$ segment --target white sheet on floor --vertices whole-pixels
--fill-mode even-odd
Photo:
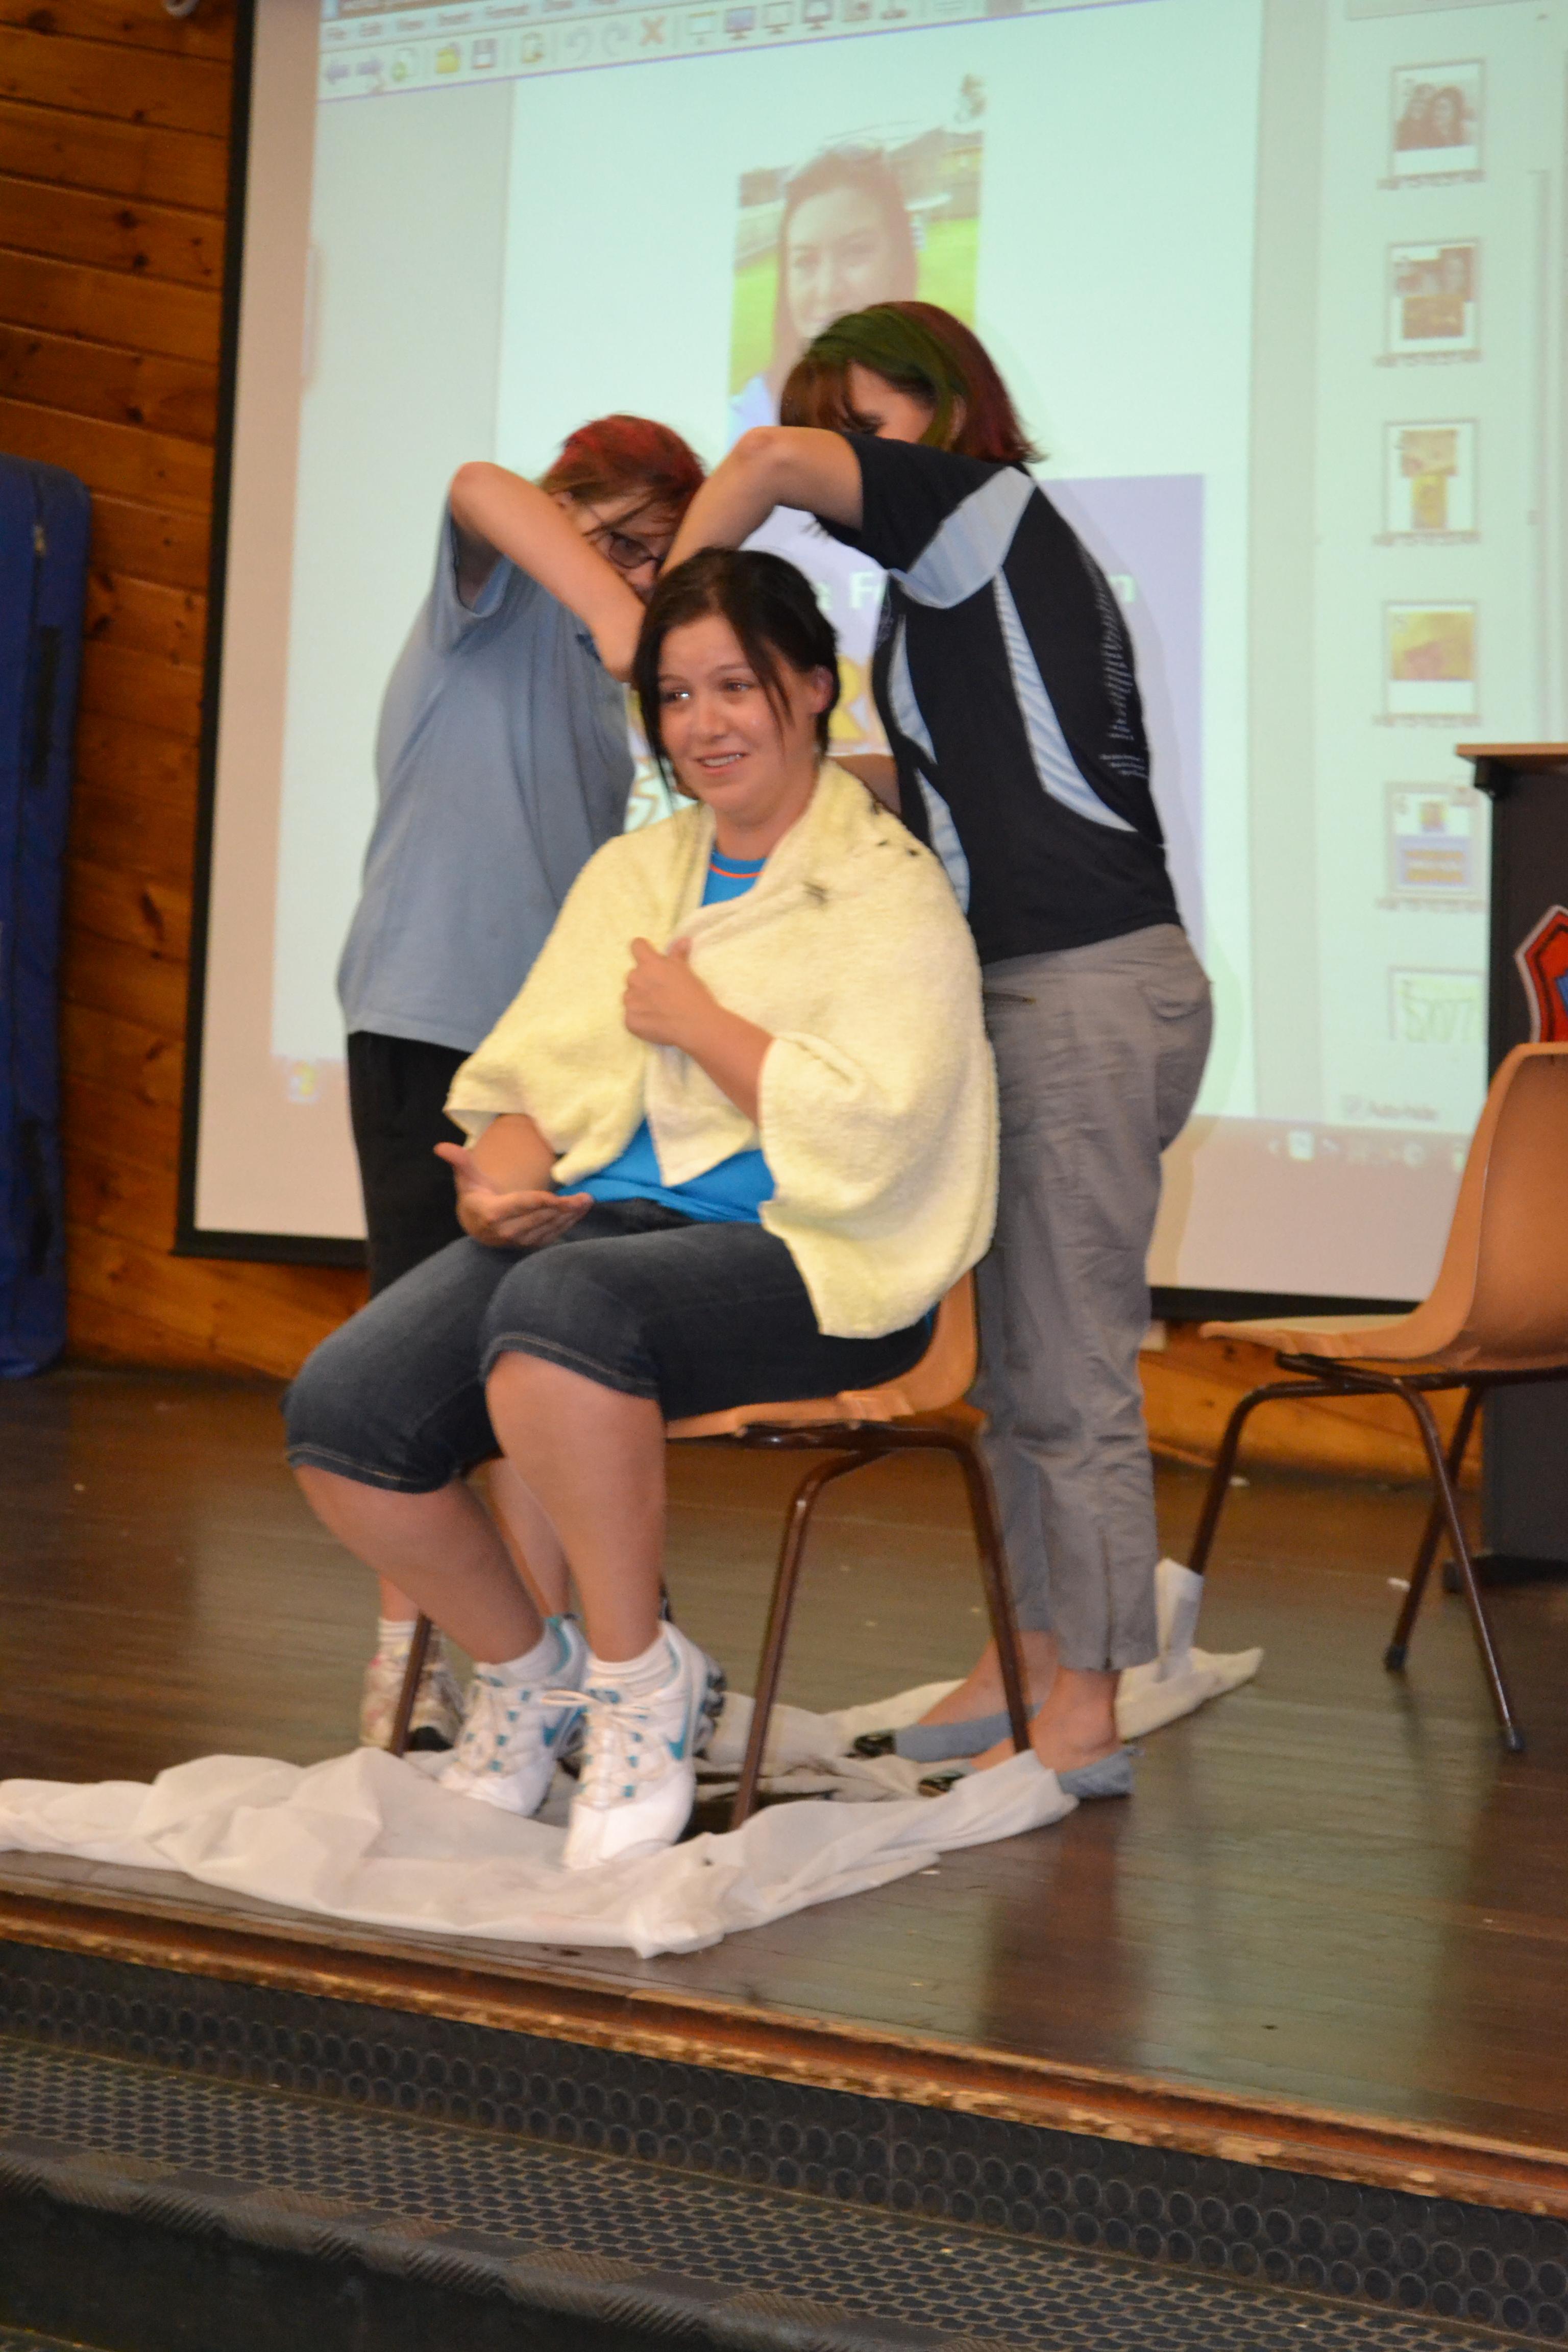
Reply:
[[[853,1755],[853,1742],[865,1732],[899,1730],[915,1723],[957,1684],[945,1682],[922,1685],[879,1701],[826,1714],[777,1706],[770,1728],[763,1786],[773,1793],[829,1793],[863,1800],[910,1798],[933,1767],[889,1755],[868,1759]],[[1253,1678],[1262,1663],[1261,1648],[1216,1656],[1193,1645],[1205,1580],[1172,1559],[1158,1565],[1156,1591],[1161,1651],[1154,1662],[1122,1672],[1117,1698],[1117,1726],[1124,1742],[1138,1740]],[[733,1785],[742,1761],[752,1718],[752,1699],[731,1694],[700,1772],[717,1785]]]
[[[306,1769],[258,1758],[216,1756],[171,1769],[151,1784],[0,1781],[0,1849],[60,1853],[144,1869],[182,1871],[203,1883],[309,1912],[394,1929],[531,1943],[629,1947],[643,1956],[700,1949],[731,1933],[931,1867],[942,1853],[1005,1838],[1061,1820],[1077,1803],[1031,1754],[962,1780],[940,1798],[914,1795],[924,1768],[894,1757],[861,1759],[848,1751],[861,1732],[913,1724],[952,1684],[934,1684],[827,1716],[780,1706],[770,1732],[767,1786],[816,1801],[773,1807],[730,1835],[705,1834],[653,1857],[570,1874],[560,1864],[570,1785],[560,1780],[542,1817],[524,1822],[438,1787],[437,1756],[399,1760],[368,1748]],[[1123,1738],[1142,1737],[1256,1674],[1261,1651],[1214,1657],[1192,1645],[1203,1580],[1166,1559],[1158,1572],[1161,1655],[1122,1676],[1117,1715]],[[739,1695],[728,1700],[704,1771],[710,1780],[732,1781],[743,1754],[752,1702]]]
[[[942,1853],[1011,1836],[1059,1820],[1077,1804],[1031,1755],[962,1782],[945,1796],[869,1806],[816,1801],[769,1809],[730,1835],[703,1835],[654,1856],[574,1874],[561,1865],[563,1828],[547,1819],[521,1820],[444,1790],[429,1776],[438,1759],[396,1760],[379,1750],[364,1749],[306,1769],[257,1758],[212,1757],[169,1769],[150,1785],[126,1782],[79,1785],[16,1780],[0,1783],[0,1848],[57,1853],[146,1869],[182,1871],[207,1885],[357,1923],[428,1934],[556,1944],[629,1947],[643,1956],[698,1949],[807,1906],[874,1887],[934,1864]]]

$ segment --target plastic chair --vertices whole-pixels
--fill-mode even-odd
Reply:
[[[1289,1380],[1259,1386],[1242,1398],[1229,1419],[1212,1475],[1189,1565],[1204,1573],[1233,1471],[1244,1423],[1258,1406],[1273,1399],[1387,1394],[1401,1398],[1415,1417],[1432,1475],[1433,1500],[1384,1664],[1401,1671],[1441,1534],[1447,1531],[1505,1748],[1519,1753],[1526,1744],[1511,1705],[1459,1514],[1456,1481],[1481,1399],[1493,1386],[1568,1378],[1568,1044],[1537,1044],[1513,1048],[1495,1074],[1468,1156],[1441,1266],[1428,1297],[1405,1316],[1310,1316],[1205,1324],[1203,1336],[1237,1339],[1272,1348]],[[1463,1390],[1464,1401],[1447,1452],[1427,1398],[1432,1391]]]
[[[908,1373],[878,1388],[822,1398],[750,1405],[671,1423],[667,1433],[671,1441],[718,1441],[753,1450],[815,1451],[829,1456],[805,1472],[788,1507],[758,1673],[750,1735],[731,1818],[731,1828],[740,1827],[756,1807],[767,1739],[812,1514],[826,1486],[868,1464],[900,1452],[944,1452],[957,1459],[963,1475],[992,1633],[995,1641],[1015,1749],[1028,1746],[1027,1711],[1007,1570],[991,1480],[973,1432],[958,1424],[917,1421],[914,1416],[944,1412],[963,1400],[974,1377],[977,1349],[973,1281],[967,1275],[942,1298],[926,1352]],[[429,1621],[421,1617],[416,1624],[391,1744],[393,1754],[404,1754],[415,1695],[428,1641]]]

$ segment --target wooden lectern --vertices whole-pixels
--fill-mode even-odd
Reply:
[[[1492,803],[1489,1027],[1489,1074],[1515,1045],[1539,1039],[1568,1041],[1568,743],[1459,745],[1458,755],[1475,763],[1477,785]],[[1489,1582],[1568,1571],[1568,1383],[1500,1387],[1484,1404],[1483,1552],[1477,1555],[1477,1569]],[[1564,1171],[1564,1200],[1568,1211],[1568,1171]]]

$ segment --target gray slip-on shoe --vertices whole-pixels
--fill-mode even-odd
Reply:
[[[891,1754],[926,1765],[977,1756],[1009,1736],[1009,1721],[1005,1709],[984,1717],[938,1724],[916,1724],[893,1732],[877,1732],[862,1735],[853,1742],[853,1753],[868,1759]]]
[[[1057,1774],[1058,1784],[1064,1792],[1082,1800],[1125,1797],[1132,1794],[1136,1749],[1123,1746],[1103,1759]]]

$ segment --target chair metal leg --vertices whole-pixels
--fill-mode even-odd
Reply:
[[[781,1674],[784,1654],[811,1516],[822,1490],[833,1481],[855,1470],[875,1454],[856,1451],[821,1462],[809,1470],[796,1490],[787,1515],[757,1677],[750,1734],[731,1817],[731,1831],[742,1826],[754,1810],[762,1775],[767,1734]]]
[[[394,1756],[401,1758],[406,1753],[413,1710],[433,1628],[432,1621],[421,1612],[416,1617],[388,1751]]]
[[[1027,1706],[1009,1572],[997,1508],[988,1469],[973,1438],[955,1435],[949,1444],[963,1473],[992,1635],[996,1647],[1014,1752],[1023,1753],[1030,1745]]]
[[[1203,1576],[1228,1491],[1244,1425],[1257,1406],[1275,1399],[1324,1396],[1339,1392],[1335,1382],[1297,1380],[1269,1383],[1249,1391],[1238,1402],[1228,1420],[1214,1465],[1198,1526],[1189,1552],[1188,1566],[1191,1572]]]
[[[1435,1491],[1405,1595],[1392,1638],[1384,1656],[1388,1671],[1402,1671],[1405,1664],[1409,1639],[1420,1607],[1444,1523],[1444,1504],[1442,1496]],[[1447,1465],[1450,1483],[1457,1484],[1465,1452],[1483,1392],[1479,1384],[1468,1386],[1455,1433],[1447,1453]]]
[[[1424,1394],[1396,1380],[1391,1384],[1411,1408],[1420,1431],[1436,1491],[1439,1498],[1504,1746],[1511,1754],[1523,1751],[1526,1738],[1514,1716],[1458,1507],[1458,1501],[1435,1416]]]

